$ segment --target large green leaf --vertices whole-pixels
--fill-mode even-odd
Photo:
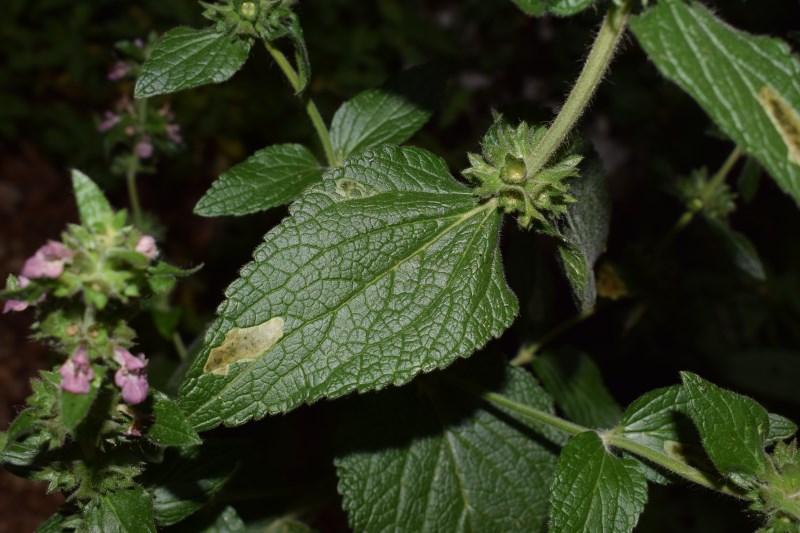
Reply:
[[[387,531],[446,531],[450,532],[469,531],[543,531],[547,515],[548,488],[555,468],[558,447],[538,436],[538,426],[527,419],[517,418],[489,407],[471,396],[436,380],[435,375],[408,386],[360,399],[359,407],[347,417],[342,433],[345,444],[336,461],[340,492],[353,529],[358,532]],[[478,368],[481,375],[478,382],[520,403],[553,413],[552,401],[529,374],[519,369],[509,370],[506,376]],[[460,368],[452,368],[445,375],[459,375]]]
[[[611,213],[611,199],[601,164],[596,160],[588,164],[581,177],[570,184],[570,194],[578,201],[570,206],[565,216],[559,223],[560,231],[568,243],[560,246],[560,256],[562,267],[572,288],[574,300],[581,311],[588,311],[595,305],[597,293],[594,269],[597,260],[605,250],[610,229]]]
[[[687,372],[680,373],[684,384],[684,393],[688,401],[687,411],[697,428],[706,452],[718,470],[729,477],[736,483],[748,487],[767,469],[764,448],[770,428],[770,421],[767,411],[752,399],[718,387],[694,374]]]
[[[730,27],[696,2],[688,4],[682,0],[660,0],[653,7],[631,21],[631,26],[639,41],[661,72],[688,92],[732,139],[747,152],[756,157],[783,189],[800,202],[800,88],[800,63],[787,44],[777,39],[750,35]]]
[[[108,494],[101,496],[98,505],[86,508],[84,512],[85,526],[88,531],[108,533],[155,533],[156,529],[153,518],[151,497],[141,488],[139,487],[134,489]]]
[[[177,27],[165,33],[156,43],[151,55],[142,67],[142,71],[135,88],[135,98],[145,98],[175,92],[200,86],[206,84],[224,82],[234,75],[244,64],[247,59],[254,39],[233,34],[220,33],[212,29],[197,30],[187,27]]]
[[[363,92],[343,104],[335,114],[332,121],[330,132],[332,146],[339,161],[384,143],[399,144],[407,140],[426,123],[440,99],[443,92],[445,79],[442,70],[433,63],[410,69],[393,79],[380,88]]]
[[[288,144],[271,146],[258,151],[251,157],[222,174],[200,200],[195,208],[195,213],[204,216],[244,215],[290,203],[296,199],[305,188],[319,180],[324,170],[310,151],[301,145]]]
[[[616,457],[608,452],[599,436],[595,432],[587,431],[571,439],[561,453],[551,491],[550,528],[551,533],[587,531],[629,532],[634,528],[647,500],[647,482],[641,465],[633,459]]]
[[[460,357],[466,357],[510,326],[518,306],[504,279],[498,243],[501,215],[494,200],[479,204],[469,190],[452,179],[443,160],[423,150],[386,146],[346,161],[343,166],[327,172],[322,183],[308,190],[291,208],[292,217],[273,229],[229,289],[206,338],[206,345],[188,373],[181,394],[182,407],[196,427],[206,429],[222,423],[235,426],[271,413],[286,412],[305,402],[404,384],[418,374],[447,366]]]

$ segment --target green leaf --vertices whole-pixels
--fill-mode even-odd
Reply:
[[[545,388],[555,400],[557,405],[569,419],[579,424],[595,428],[611,428],[619,421],[622,411],[605,386],[601,373],[591,358],[584,353],[573,349],[564,349],[545,353],[536,357],[532,364],[533,370]]]
[[[504,279],[497,236],[502,218],[495,201],[479,204],[468,189],[452,179],[443,160],[420,149],[385,146],[352,159],[325,174],[322,183],[308,190],[291,208],[292,217],[273,229],[229,289],[206,338],[206,345],[188,373],[181,391],[181,406],[195,426],[204,430],[220,424],[237,425],[268,414],[288,411],[303,403],[406,383],[418,374],[445,367],[460,357],[466,357],[505,330],[516,316],[517,304]]]
[[[559,225],[562,235],[571,244],[560,246],[560,256],[563,269],[572,288],[575,301],[581,311],[587,311],[594,307],[597,294],[594,266],[606,248],[610,228],[611,212],[611,199],[601,164],[594,161],[587,166],[581,178],[573,181],[570,186],[570,194],[578,201],[569,207],[567,213]]]
[[[87,531],[101,531],[105,533],[155,533],[156,529],[153,520],[152,499],[140,486],[133,489],[104,495],[100,497],[99,504],[95,507],[85,508],[84,515]]]
[[[245,533],[247,529],[245,524],[233,507],[227,506],[218,516],[214,523],[207,528],[203,529],[201,533]]]
[[[647,392],[630,404],[623,414],[618,426],[618,431],[628,439],[667,454],[671,445],[691,441],[694,431],[684,412],[688,409],[688,401],[682,393],[682,386],[676,385]]]
[[[787,44],[777,39],[752,35],[736,30],[718,19],[703,6],[695,2],[687,4],[681,0],[661,0],[653,7],[631,21],[631,26],[639,41],[659,70],[691,95],[727,135],[746,151],[756,157],[783,189],[800,202],[800,88],[800,63]]]
[[[154,390],[152,394],[153,400],[153,421],[144,435],[160,446],[190,446],[197,445],[202,442],[196,431],[188,422],[177,404],[168,398],[165,394]]]
[[[80,218],[81,224],[89,228],[91,228],[98,224],[104,225],[110,222],[114,214],[111,206],[103,193],[99,188],[89,177],[77,170],[72,170],[72,181]]]
[[[313,155],[303,145],[287,145],[269,146],[257,152],[248,159],[223,173],[201,199],[194,210],[196,214],[209,217],[230,215],[239,216],[265,210],[292,202],[310,185],[318,181],[324,171]]]
[[[77,428],[87,415],[98,394],[105,375],[105,370],[103,366],[93,365],[94,377],[91,383],[89,392],[85,394],[74,394],[67,391],[59,390],[60,395],[61,417],[64,425],[74,437]]]
[[[219,33],[213,29],[198,30],[187,27],[177,27],[167,32],[157,41],[149,58],[142,67],[142,71],[135,88],[135,98],[144,98],[175,92],[200,86],[206,84],[224,82],[233,76],[244,64],[247,59],[253,43],[253,38]]]
[[[539,16],[545,13],[546,5],[546,0],[512,0],[522,11],[529,15],[534,16]]]
[[[722,221],[708,217],[705,218],[707,222],[722,239],[726,249],[732,258],[736,266],[744,273],[759,281],[766,281],[766,276],[763,265],[757,251],[752,243],[745,235],[730,228],[728,224]]]
[[[3,452],[8,442],[8,434],[5,432],[0,432],[0,455]]]
[[[487,406],[473,396],[447,386],[433,375],[401,389],[393,389],[361,399],[357,408],[346,420],[342,432],[344,443],[336,461],[340,492],[352,528],[357,532],[386,531],[542,531],[547,513],[547,495],[557,459],[552,444],[538,436],[538,426]],[[553,413],[552,401],[529,374],[519,369],[509,369],[507,374],[482,371],[483,364],[477,369],[479,383],[519,402]],[[462,375],[461,365],[445,373]]]
[[[36,529],[36,533],[60,533],[65,530],[64,525],[65,517],[61,514],[57,513],[52,515],[42,524]]]
[[[704,447],[709,457],[719,471],[741,486],[748,487],[754,482],[757,476],[766,471],[766,459],[763,451],[770,426],[770,422],[767,411],[752,399],[718,387],[690,372],[682,372],[681,376],[684,384],[684,392],[688,401],[687,412],[692,419],[700,435]]]
[[[798,426],[792,421],[780,415],[772,413],[768,413],[769,421],[769,431],[765,440],[767,444],[789,439],[798,431]]]
[[[595,432],[587,431],[572,438],[561,453],[551,490],[550,529],[552,533],[583,531],[603,531],[624,532],[633,531],[647,500],[647,482],[640,463],[632,459],[617,457],[607,452],[602,440]]]
[[[238,467],[239,454],[237,446],[228,441],[205,441],[201,447],[190,449],[173,449],[166,451],[164,462],[147,470],[143,482],[153,496],[154,516],[160,527],[177,523],[196,512],[231,479]]]
[[[558,16],[572,16],[590,7],[594,4],[595,0],[547,0],[547,11]]]
[[[668,457],[686,462],[696,463],[705,456],[692,423],[685,413],[687,404],[680,385],[648,391],[630,404],[623,414],[616,431],[628,439],[648,447]],[[672,480],[665,476],[663,471],[644,461],[645,473],[649,480],[662,484],[667,484]]]
[[[335,114],[332,121],[330,132],[332,146],[339,161],[385,143],[398,144],[405,142],[426,123],[440,100],[444,89],[445,79],[444,72],[434,64],[426,64],[408,70],[390,80],[380,88],[363,92],[343,104]]]
[[[544,15],[545,11],[558,16],[570,16],[578,13],[592,6],[595,0],[512,0],[523,12],[529,15],[536,16]]]

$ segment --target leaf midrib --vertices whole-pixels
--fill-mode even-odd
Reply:
[[[354,292],[338,305],[324,312],[318,316],[305,320],[304,324],[316,321],[323,317],[339,311],[345,305],[371,285],[379,281],[391,272],[395,271],[400,265],[405,263],[422,253],[453,229],[484,210],[497,209],[498,203],[496,198],[484,203],[457,217],[454,223],[447,226],[426,243],[413,251],[396,262],[394,266],[382,272],[364,284],[359,290]],[[224,384],[222,388],[210,398],[196,408],[195,413],[204,410],[211,404],[221,400],[224,393],[235,385],[248,374],[252,367],[266,354],[262,355],[247,363],[232,380]],[[268,351],[273,351],[286,340],[304,329],[302,324],[282,337]],[[220,413],[217,419],[224,424],[227,417]],[[288,372],[294,371],[303,361],[302,360]],[[199,379],[203,378],[202,374]]]

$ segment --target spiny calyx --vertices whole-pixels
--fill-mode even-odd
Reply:
[[[291,9],[297,0],[254,0],[250,1],[234,0],[226,0],[220,3],[204,2],[199,3],[205,8],[203,16],[215,23],[217,31],[242,35],[248,35],[255,38],[265,38],[269,40],[274,40],[287,34],[287,26],[292,24],[295,16]]]
[[[501,207],[508,213],[517,214],[520,226],[527,229],[536,224],[538,229],[547,230],[552,228],[552,221],[567,211],[567,206],[577,200],[568,194],[569,184],[566,179],[579,176],[578,169],[582,156],[566,153],[555,156],[554,163],[542,168],[534,168],[533,161],[534,151],[546,132],[546,127],[532,127],[523,121],[516,127],[510,125],[499,115],[495,115],[495,121],[481,142],[482,155],[468,153],[471,167],[462,172],[465,177],[476,184],[475,193],[482,198],[497,198]]]

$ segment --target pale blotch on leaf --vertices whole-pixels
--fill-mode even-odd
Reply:
[[[771,87],[767,85],[762,88],[758,94],[758,99],[760,103],[765,110],[771,121],[780,134],[788,149],[788,159],[795,164],[800,165],[800,117],[795,109],[790,105]]]
[[[219,375],[227,375],[230,365],[239,361],[254,360],[264,355],[268,350],[274,346],[283,335],[285,321],[282,317],[275,317],[261,324],[247,328],[234,328],[227,333],[221,345],[211,350],[203,370],[207,373],[213,373]]]
[[[375,191],[370,187],[358,181],[350,179],[341,179],[336,182],[336,192],[341,196],[348,199],[366,198],[375,194]]]

